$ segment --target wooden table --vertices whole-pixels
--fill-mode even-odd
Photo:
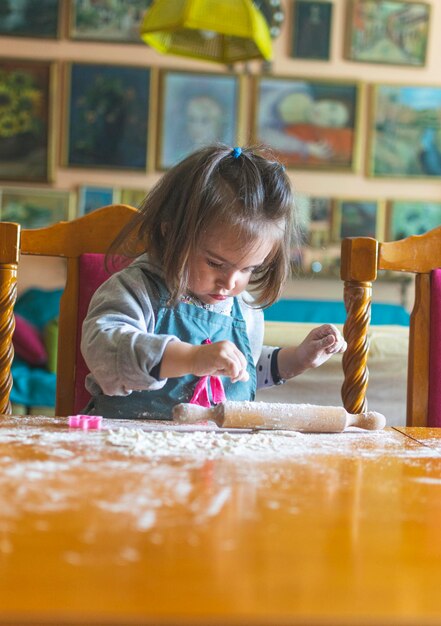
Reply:
[[[204,433],[159,431],[147,432],[151,424],[107,422],[105,428],[127,428],[118,432],[69,430],[64,419],[37,417],[0,418],[0,624],[196,625],[301,626],[417,625],[441,623],[441,435],[438,430],[400,428],[374,433],[355,431],[331,435],[220,433],[212,429]]]

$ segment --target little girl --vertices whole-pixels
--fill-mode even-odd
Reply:
[[[279,296],[288,275],[295,223],[293,197],[288,176],[279,162],[269,160],[256,151],[217,145],[202,148],[168,171],[148,195],[135,218],[119,235],[110,252],[124,249],[126,253],[140,247],[145,251],[127,267],[111,276],[94,294],[83,326],[82,351],[91,373],[85,381],[92,398],[88,412],[114,418],[171,419],[172,407],[179,402],[194,402],[205,405],[223,400],[254,400],[256,388],[277,384],[325,361],[334,353],[344,351],[346,345],[339,331],[332,325],[323,325],[313,330],[298,347],[281,348],[263,346],[264,321],[262,308],[271,305]],[[252,286],[253,298],[245,289]]]

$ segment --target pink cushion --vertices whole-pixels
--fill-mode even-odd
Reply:
[[[429,362],[429,390],[428,413],[428,426],[435,427],[441,427],[441,269],[432,270],[431,277],[431,295],[430,318],[430,339]]]
[[[12,340],[15,354],[31,365],[40,366],[45,364],[48,358],[45,346],[42,338],[37,328],[20,315],[15,312],[15,328]]]
[[[90,399],[90,396],[84,386],[85,379],[89,371],[82,355],[80,347],[82,324],[86,316],[92,295],[104,281],[108,279],[110,275],[122,267],[122,264],[117,262],[115,268],[110,260],[109,272],[105,266],[105,254],[98,254],[88,253],[80,256],[79,261],[79,293],[77,323],[76,354],[75,389],[74,406],[74,413],[80,413],[85,407]]]

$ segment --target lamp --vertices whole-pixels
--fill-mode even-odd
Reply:
[[[252,0],[155,0],[151,7],[146,11],[140,31],[142,40],[150,46],[162,53],[180,55],[228,64],[255,59],[271,60],[272,54],[271,38],[267,22]]]

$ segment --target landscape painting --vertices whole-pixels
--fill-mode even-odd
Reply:
[[[402,239],[412,235],[421,235],[432,229],[441,225],[441,202],[435,202],[415,200],[394,200],[389,203],[389,216],[388,239],[393,240]]]
[[[393,0],[352,0],[350,7],[347,32],[346,51],[347,58],[354,61],[395,65],[421,66],[425,65],[430,17],[430,5],[425,2],[413,2]]]
[[[145,11],[153,1],[151,0],[71,0],[69,35],[72,39],[95,41],[129,43],[141,43],[140,28]]]
[[[46,190],[29,188],[13,188],[5,187],[0,189],[0,215],[1,221],[17,222],[24,228],[41,228],[62,221],[66,221],[73,217],[72,213],[73,209],[73,194],[68,191],[54,190],[50,189]]]
[[[413,177],[425,178],[432,177],[441,177],[441,86],[375,85],[371,110],[372,114],[370,124],[370,150],[368,172],[371,176],[408,178]]]

